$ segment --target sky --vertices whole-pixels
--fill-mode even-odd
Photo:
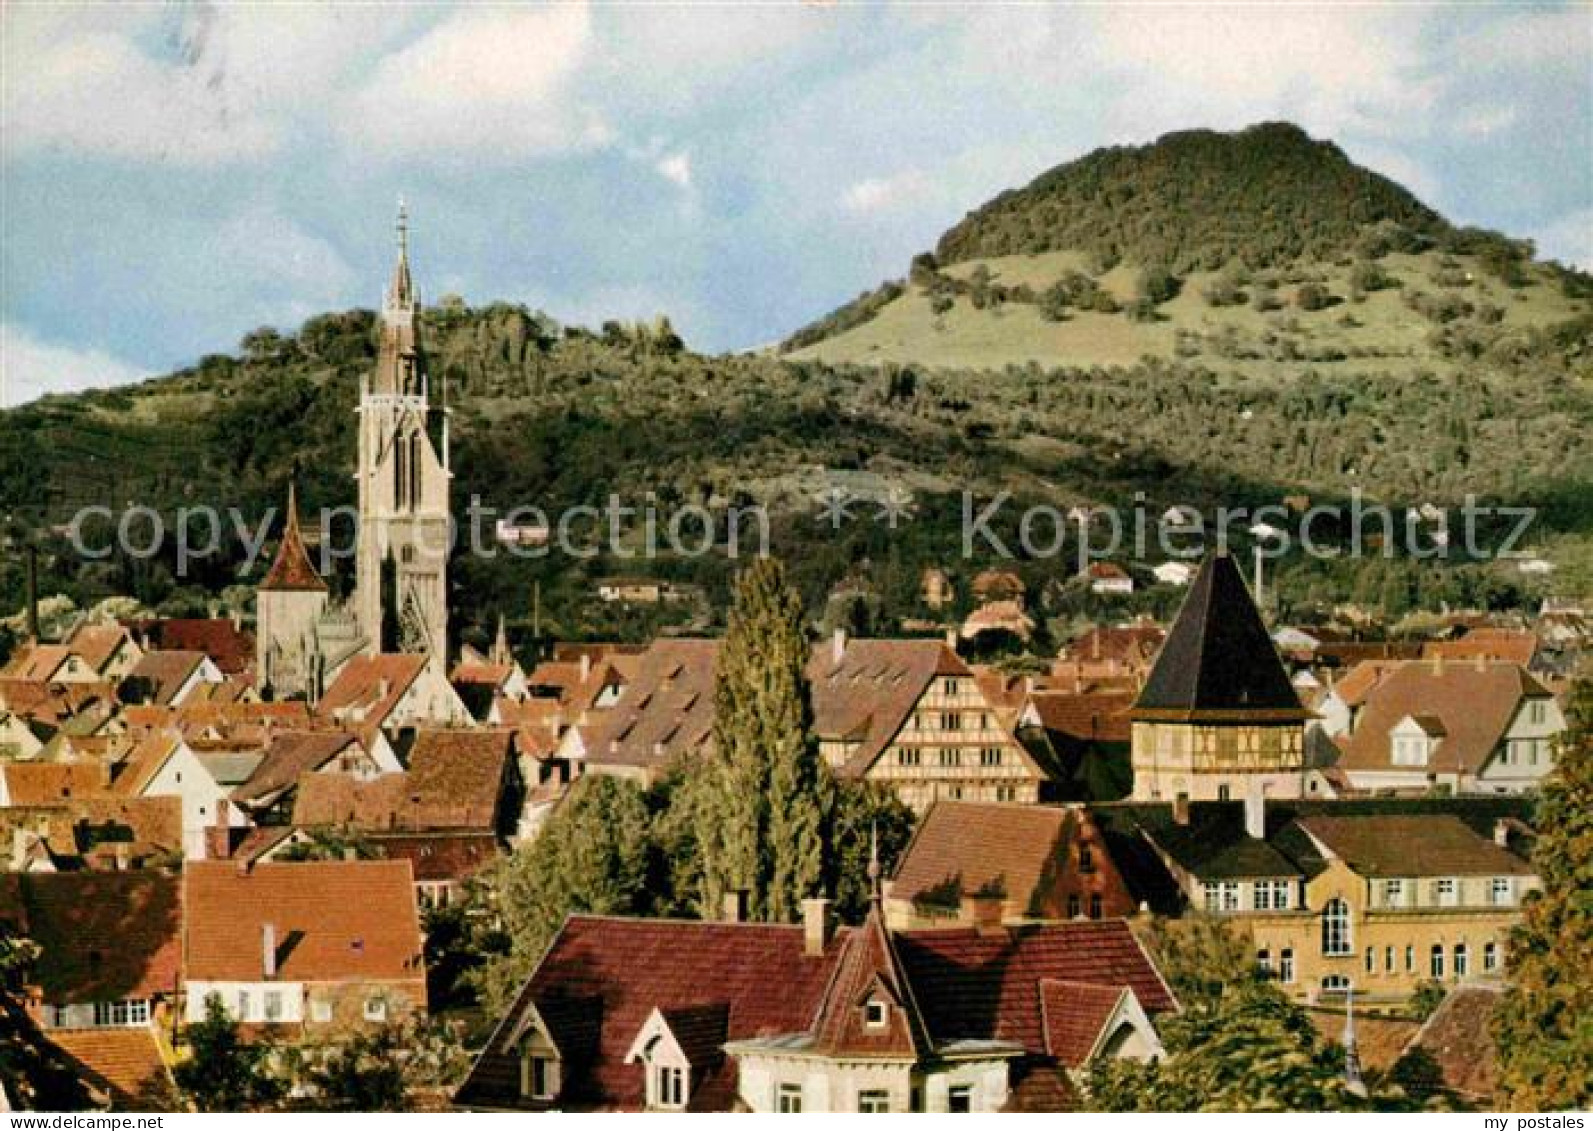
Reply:
[[[169,3],[76,5],[5,0],[0,18],[0,403],[138,379],[226,350],[259,325],[291,329],[322,310],[377,306],[393,252],[395,203],[408,201],[414,269],[424,296],[527,303],[575,324],[667,314],[692,347],[715,352],[768,344],[908,266],[942,231],[991,196],[1103,144],[1143,144],[1170,130],[1291,120],[1401,183],[1450,218],[1535,239],[1542,254],[1593,268],[1593,6],[1260,5],[584,4]]]

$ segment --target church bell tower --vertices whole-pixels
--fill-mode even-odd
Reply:
[[[375,371],[363,378],[358,409],[358,482],[359,528],[356,571],[355,613],[368,651],[424,654],[436,672],[446,675],[447,623],[447,562],[450,534],[449,410],[431,408],[429,379],[419,326],[419,300],[409,272],[407,212],[400,203],[397,226],[398,257],[381,312],[380,338]]]

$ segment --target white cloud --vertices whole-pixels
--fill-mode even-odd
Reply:
[[[656,164],[656,168],[660,175],[683,189],[690,189],[692,182],[692,172],[689,154],[681,152],[661,157]]]
[[[368,82],[354,97],[343,127],[348,138],[375,152],[411,156],[440,151],[468,151],[477,158],[505,160],[590,147],[608,142],[613,133],[595,110],[577,101],[571,83],[594,45],[590,17],[586,4],[563,4],[547,7],[462,9],[412,43],[382,59]]]
[[[41,341],[22,327],[9,323],[0,323],[0,408],[12,407],[48,394],[127,384],[143,379],[147,373],[98,349],[72,347]]]
[[[929,186],[929,180],[915,168],[887,177],[863,179],[850,185],[841,196],[841,207],[847,211],[860,214],[876,213],[915,202],[924,195]]]
[[[1520,113],[1515,106],[1479,105],[1454,117],[1454,126],[1461,133],[1469,136],[1486,138],[1516,125]]]

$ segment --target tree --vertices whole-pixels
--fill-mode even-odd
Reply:
[[[638,785],[613,777],[595,775],[581,778],[536,838],[503,861],[493,881],[508,948],[482,969],[479,984],[492,1009],[501,1010],[533,969],[568,914],[579,912],[598,914],[635,914],[649,911],[650,814]]]
[[[914,813],[892,790],[878,783],[859,780],[836,782],[826,838],[825,890],[833,895],[833,910],[841,921],[857,924],[866,914],[870,897],[867,862],[876,843],[883,874],[889,875],[913,834]]]
[[[270,1048],[267,1044],[248,1044],[241,1039],[237,1025],[228,1015],[218,996],[213,994],[206,999],[204,1020],[187,1027],[186,1034],[191,1056],[175,1068],[173,1075],[178,1086],[200,1112],[233,1112],[261,1110],[271,1106],[280,1098],[283,1089],[276,1079],[264,1071]]]
[[[822,767],[811,728],[811,700],[806,675],[808,645],[803,629],[802,602],[778,561],[764,557],[743,571],[736,580],[733,606],[717,663],[713,749],[700,776],[708,793],[698,796],[698,838],[704,868],[699,905],[707,915],[717,913],[726,893],[746,891],[752,919],[789,922],[797,917],[803,897],[815,894],[821,881],[823,861],[822,833],[830,783]]]
[[[1586,971],[1587,956],[1593,953],[1593,798],[1593,681],[1583,679],[1574,686],[1569,706],[1569,727],[1558,742],[1554,768],[1543,784],[1535,815],[1539,834],[1532,859],[1542,888],[1526,899],[1521,923],[1512,932],[1507,952],[1510,986],[1496,1009],[1492,1028],[1499,1053],[1498,1098],[1507,1110],[1557,1110],[1593,1108],[1593,980]]]
[[[1110,1111],[1320,1111],[1368,1107],[1404,1107],[1408,1102],[1398,1088],[1365,1100],[1345,1090],[1343,1050],[1321,1039],[1309,1017],[1257,969],[1247,942],[1227,924],[1213,917],[1197,916],[1187,920],[1154,923],[1141,935],[1183,1008],[1180,1014],[1163,1017],[1157,1024],[1168,1057],[1156,1064],[1104,1059],[1093,1064],[1086,1090],[1091,1108]]]

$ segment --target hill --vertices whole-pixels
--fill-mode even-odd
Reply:
[[[1024,188],[1001,194],[945,233],[934,250],[915,257],[907,278],[889,282],[792,335],[780,348],[787,356],[825,360],[995,367],[1032,361],[1068,366],[1131,365],[1146,357],[1191,360],[1255,377],[1288,380],[1304,365],[1395,374],[1454,370],[1456,359],[1512,350],[1538,330],[1588,315],[1593,288],[1586,276],[1533,260],[1531,244],[1489,232],[1454,227],[1394,182],[1353,164],[1337,147],[1276,122],[1230,134],[1196,131],[1171,134],[1146,147],[1103,149],[1051,170]]]
[[[1540,508],[1530,540],[1562,566],[1547,582],[1498,564],[1389,559],[1284,562],[1274,580],[1285,613],[1350,599],[1398,614],[1422,604],[1532,605],[1546,590],[1593,593],[1593,332],[1584,277],[1532,261],[1516,243],[1456,231],[1379,178],[1373,195],[1406,219],[1318,225],[1324,248],[1359,230],[1357,249],[1333,259],[1153,272],[1125,261],[1101,272],[1089,250],[1040,250],[985,259],[919,259],[909,280],[880,292],[861,319],[788,354],[709,357],[690,351],[666,324],[566,328],[523,306],[446,302],[423,312],[434,385],[454,406],[455,508],[538,506],[552,517],[575,505],[702,506],[714,516],[751,501],[770,509],[773,549],[787,557],[813,611],[876,630],[927,617],[917,583],[925,566],[946,566],[964,580],[994,556],[962,557],[964,498],[1013,497],[995,527],[1011,545],[1023,506],[1141,505],[1152,518],[1168,505],[1254,507],[1301,495],[1329,504],[1360,490],[1369,503],[1458,505],[1468,494]],[[84,505],[152,507],[170,528],[186,506],[232,507],[251,525],[281,503],[292,476],[308,509],[352,504],[356,389],[373,361],[374,314],[358,310],[319,315],[292,332],[260,329],[227,353],[135,387],[50,398],[0,414],[0,548],[0,618],[21,606],[23,537],[42,546],[44,590],[84,606],[119,592],[172,614],[249,605],[251,575],[237,541],[181,577],[171,551],[86,560],[67,543],[67,525]],[[713,629],[733,563],[725,554],[635,559],[636,526],[623,546],[589,559],[460,556],[453,570],[457,626],[481,643],[502,611],[516,628],[566,636],[642,636],[662,628]],[[1042,638],[1076,615],[1167,611],[1179,593],[1158,585],[1128,599],[1101,599],[1076,582],[1072,554],[1024,556],[1014,564],[1042,600]],[[592,582],[603,574],[640,572],[700,585],[708,601],[637,611],[594,601]],[[911,495],[913,516],[896,530],[865,520],[835,528],[817,518],[816,498],[837,488],[871,504]],[[1010,202],[967,225],[949,247],[988,250],[1016,208]],[[1309,143],[1318,160],[1277,160],[1286,171],[1327,166],[1347,184],[1342,155]],[[836,586],[866,600],[826,603]]]

